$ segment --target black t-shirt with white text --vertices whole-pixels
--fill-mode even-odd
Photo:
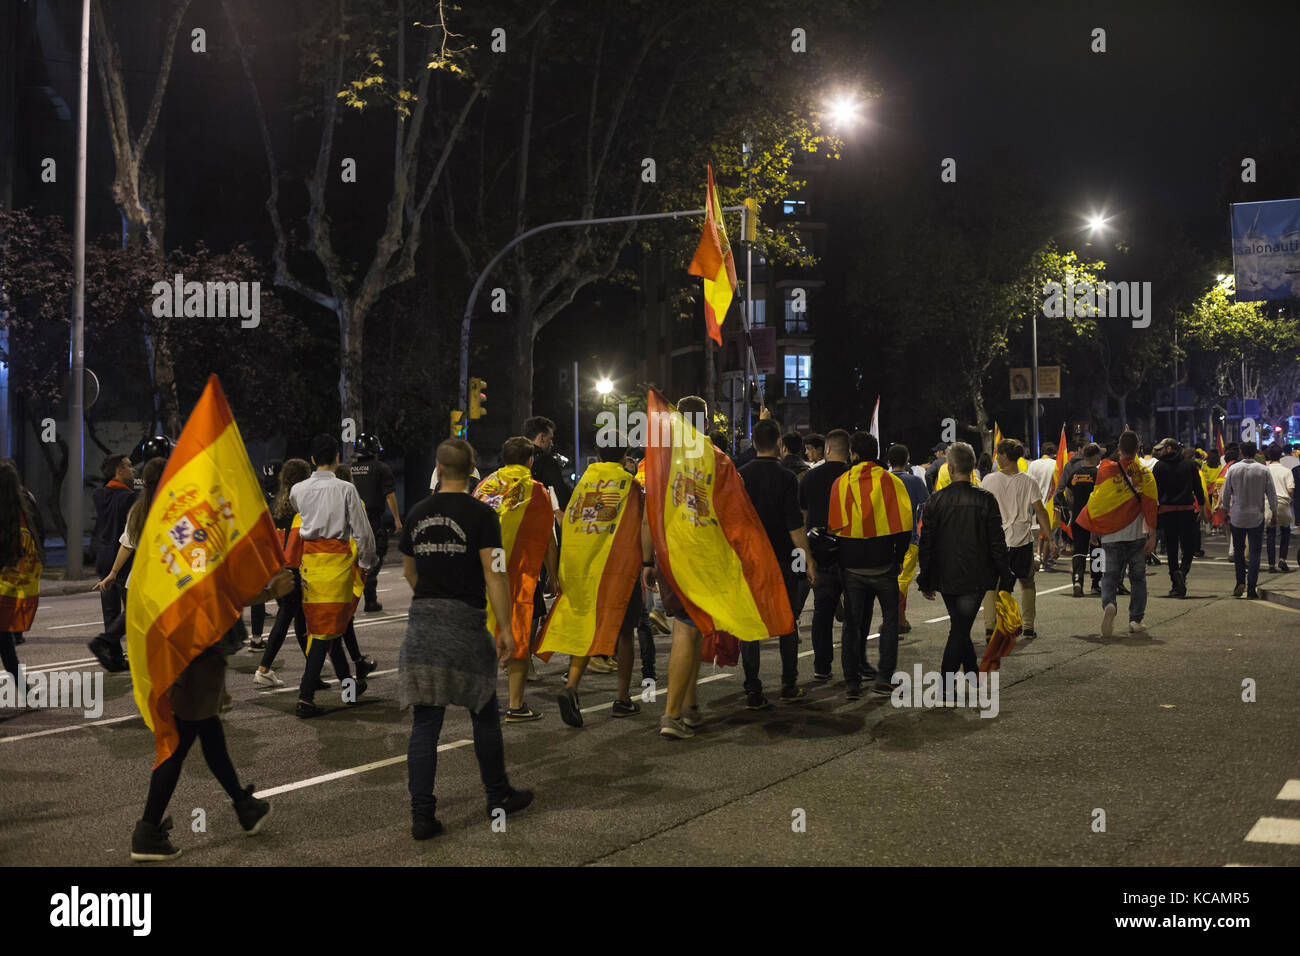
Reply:
[[[417,575],[413,598],[455,599],[480,609],[486,608],[485,580],[479,552],[483,548],[501,548],[502,541],[498,516],[492,507],[466,493],[437,493],[417,503],[404,519],[399,551],[415,560]]]

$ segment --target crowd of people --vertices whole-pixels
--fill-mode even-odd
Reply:
[[[413,712],[407,762],[414,839],[441,833],[434,795],[438,739],[448,705],[468,708],[489,816],[522,810],[534,796],[509,782],[501,725],[544,718],[525,698],[539,659],[567,653],[569,662],[555,700],[562,723],[577,728],[585,723],[578,693],[585,671],[617,673],[613,718],[640,714],[631,676],[639,656],[642,688],[659,681],[654,633],[672,634],[660,736],[687,741],[706,723],[695,692],[705,635],[694,599],[677,584],[694,557],[689,546],[668,557],[655,547],[644,460],[632,446],[614,443],[569,487],[554,449],[555,423],[539,415],[501,447],[498,468],[480,478],[473,446],[458,438],[439,444],[429,495],[399,515],[393,479],[374,436],[361,436],[356,462],[341,465],[338,440],[318,434],[306,459],[291,458],[269,472],[268,507],[284,543],[288,568],[253,599],[253,636],[240,623],[187,668],[170,692],[182,745],[153,772],[146,809],[132,839],[133,860],[162,860],[177,856],[163,815],[194,739],[249,833],[256,832],[271,807],[241,786],[225,745],[219,714],[229,706],[225,657],[245,643],[262,653],[252,680],[258,688],[282,685],[272,666],[292,625],[305,659],[295,711],[304,720],[328,713],[315,702],[328,656],[346,703],[356,703],[377,663],[357,647],[354,613],[381,610],[375,587],[391,520],[412,598],[398,662],[399,703]],[[794,626],[775,637],[781,662],[778,701],[800,701],[798,622],[811,595],[812,682],[826,685],[834,675],[834,623],[840,622],[840,668],[847,699],[891,695],[912,584],[926,601],[942,600],[950,622],[940,665],[948,688],[977,674],[974,622],[982,615],[986,642],[994,632],[999,591],[1018,595],[1024,640],[1037,639],[1036,577],[1069,552],[1073,597],[1100,596],[1100,634],[1113,637],[1119,597],[1128,596],[1128,633],[1144,634],[1148,568],[1165,554],[1172,597],[1183,598],[1204,535],[1228,529],[1239,597],[1255,599],[1264,548],[1269,571],[1286,572],[1299,460],[1280,446],[1243,442],[1203,453],[1167,438],[1146,449],[1127,429],[1112,445],[1084,442],[1067,454],[1050,443],[1030,462],[1020,441],[1003,437],[983,463],[966,442],[940,443],[921,464],[902,443],[882,449],[872,433],[839,429],[804,437],[763,416],[754,426],[751,446],[731,460],[715,443],[718,495],[734,470],[756,538],[770,547]],[[121,454],[104,460],[105,485],[96,492],[96,557],[105,629],[89,646],[108,672],[131,668],[122,646],[131,559],[167,461],[161,445],[139,471]],[[39,516],[12,463],[0,462],[0,662],[18,680],[17,647],[35,608],[21,596],[42,562]],[[760,674],[760,640],[746,640],[738,647],[747,709],[771,708]],[[687,395],[676,406],[687,419],[709,421],[705,400]],[[507,706],[498,702],[498,669],[507,671]],[[271,598],[279,605],[268,636],[262,637]],[[878,636],[876,661],[867,653],[870,636]],[[878,635],[871,631],[876,604],[881,607]]]

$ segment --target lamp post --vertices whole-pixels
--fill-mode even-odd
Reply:
[[[70,348],[70,391],[67,531],[66,542],[68,579],[80,578],[83,562],[83,495],[85,468],[84,455],[84,320],[87,127],[90,22],[90,0],[83,0],[79,70],[79,107],[76,154],[74,240],[74,286]]]

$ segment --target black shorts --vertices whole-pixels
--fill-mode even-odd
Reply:
[[[1011,572],[1018,579],[1028,578],[1031,574],[1035,558],[1034,542],[1008,549],[1008,561]]]
[[[620,635],[624,633],[635,633],[643,612],[644,600],[640,577],[634,587],[626,609],[625,615],[620,630]]]

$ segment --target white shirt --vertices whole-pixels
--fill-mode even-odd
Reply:
[[[1036,483],[1028,474],[1017,471],[1013,476],[998,470],[981,479],[981,488],[993,494],[999,505],[1007,547],[1018,547],[1031,543],[1035,522],[1034,503],[1041,501]]]
[[[918,465],[913,465],[911,468],[912,473],[924,481],[926,470],[924,466]]]
[[[1278,506],[1274,509],[1266,509],[1266,518],[1272,518],[1275,514],[1281,525],[1289,527],[1291,523],[1291,511],[1289,506],[1294,495],[1295,485],[1293,473],[1279,462],[1271,462],[1266,466],[1273,481]]]
[[[1285,455],[1280,459],[1279,464],[1280,464],[1289,471],[1291,471],[1295,468],[1300,466],[1300,458],[1294,455]]]
[[[1132,541],[1145,538],[1148,533],[1145,528],[1145,516],[1140,510],[1138,516],[1127,526],[1113,533],[1103,535],[1099,538],[1102,544]]]
[[[1053,496],[1053,481],[1056,464],[1055,460],[1049,457],[1041,457],[1028,464],[1027,471],[1028,476],[1035,482],[1038,487],[1040,495],[1040,500],[1046,504]]]
[[[300,537],[305,541],[329,538],[347,542],[351,537],[357,541],[358,563],[367,572],[374,570],[378,562],[373,533],[358,491],[351,482],[340,479],[331,471],[317,470],[308,479],[293,486],[290,492],[290,502],[301,516]]]
[[[119,539],[119,544],[124,547],[132,551],[136,550],[137,542],[129,536],[129,523],[122,533]],[[128,572],[127,578],[123,585],[125,587],[129,587],[131,571]]]
[[[1139,459],[1142,465],[1150,471],[1153,467],[1157,460],[1154,456],[1146,456]]]

